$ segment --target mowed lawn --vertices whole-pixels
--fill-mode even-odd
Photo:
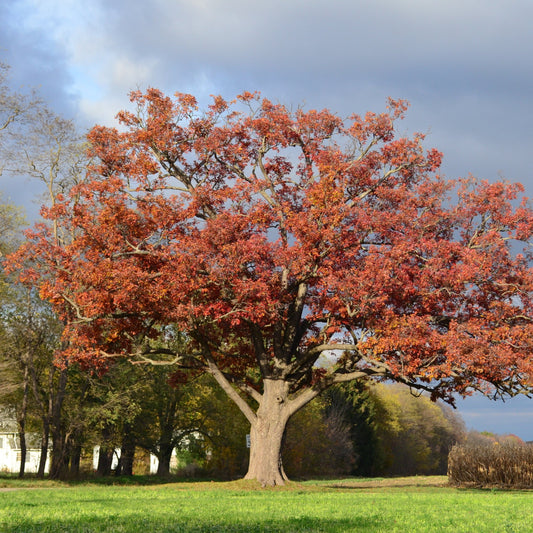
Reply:
[[[13,532],[226,532],[410,532],[533,532],[533,491],[465,490],[446,487],[446,478],[400,478],[392,480],[353,480],[294,483],[279,489],[260,489],[252,483],[238,482],[209,482],[175,483],[139,486],[81,484],[70,486],[52,484],[36,488],[25,487],[0,489],[0,532]]]

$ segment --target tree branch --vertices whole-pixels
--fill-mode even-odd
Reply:
[[[251,424],[255,423],[257,417],[255,413],[245,400],[241,397],[233,387],[221,370],[218,367],[211,355],[205,350],[204,357],[207,363],[208,372],[212,375],[217,382],[230,398],[237,406]]]

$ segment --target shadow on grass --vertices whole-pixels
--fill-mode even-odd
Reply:
[[[173,483],[188,483],[209,482],[214,479],[208,478],[185,478],[172,475],[166,476],[144,475],[122,476],[107,476],[87,475],[76,479],[66,480],[65,483],[72,485],[84,484],[111,485],[138,486],[159,485]]]
[[[48,477],[40,478],[31,474],[27,474],[23,479],[19,478],[15,475],[5,474],[0,474],[0,487],[11,487],[15,488],[36,487],[46,488],[54,486],[65,486],[94,485],[111,486],[115,485],[124,486],[141,486],[160,485],[172,483],[192,484],[202,482],[220,481],[213,478],[204,478],[180,477],[172,475],[166,476],[145,475],[123,476],[100,476],[88,474],[74,478],[55,480]]]
[[[184,533],[214,533],[218,532],[231,533],[294,533],[301,532],[340,533],[350,531],[356,531],[360,532],[381,530],[387,531],[387,524],[381,519],[375,519],[363,518],[354,516],[353,519],[320,519],[311,517],[293,518],[276,518],[252,522],[234,523],[196,519],[190,519],[169,523],[167,519],[156,517],[147,517],[143,514],[137,517],[129,516],[127,521],[91,517],[83,522],[68,519],[32,521],[28,519],[16,521],[16,524],[0,524],[2,533],[41,533],[45,531],[49,533],[61,532],[78,533],[94,533],[107,532],[134,533],[150,531],[161,533],[179,532]]]

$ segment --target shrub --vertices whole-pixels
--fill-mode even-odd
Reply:
[[[448,460],[448,477],[451,484],[462,486],[469,486],[515,488],[533,488],[533,445],[515,443],[511,442],[501,443],[456,445],[451,450]]]

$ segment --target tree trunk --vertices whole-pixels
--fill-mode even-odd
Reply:
[[[133,476],[133,467],[135,455],[135,445],[128,443],[127,445],[123,445],[120,458],[121,462],[121,475],[128,476]]]
[[[70,457],[70,467],[69,472],[71,480],[72,479],[78,478],[80,473],[80,465],[81,461],[82,447],[80,443],[76,443],[71,446]]]
[[[101,446],[99,452],[99,456],[98,460],[97,471],[98,475],[103,476],[109,476],[111,473],[112,464],[114,449],[111,447]]]
[[[53,443],[52,448],[50,472],[49,477],[52,479],[67,479],[69,472],[69,465],[68,444],[64,439],[62,431],[58,428],[54,428],[52,431],[52,439]]]
[[[123,435],[120,455],[115,473],[116,476],[123,475],[129,476],[133,475],[133,465],[135,453],[135,440],[132,428],[130,424],[126,423],[123,429]]]
[[[256,419],[251,425],[251,443],[249,469],[244,479],[255,479],[260,482],[262,486],[284,485],[288,479],[283,469],[281,458],[281,446],[286,425],[290,416],[288,405],[288,384],[282,380],[265,379],[263,397],[258,409]]]
[[[158,459],[158,463],[157,476],[163,476],[161,477],[169,476],[170,472],[170,464],[173,448],[173,443],[162,443],[159,448]]]
[[[52,431],[51,429],[52,443],[52,457],[50,471],[50,479],[65,479],[68,475],[68,444],[63,425],[62,410],[63,404],[66,394],[66,388],[68,377],[67,368],[62,368],[60,371],[55,398],[52,392],[53,388],[52,383],[50,387],[51,419]]]
[[[250,452],[249,469],[244,479],[254,479],[260,482],[262,486],[284,485],[288,479],[284,471],[281,458],[282,441],[287,423],[290,417],[319,394],[323,388],[309,388],[299,393],[296,397],[289,399],[289,383],[282,379],[263,378],[263,393],[259,394],[253,389],[248,388],[248,392],[258,404],[258,408],[255,412],[245,400],[238,394],[229,381],[220,370],[212,358],[208,358],[208,365],[209,371],[228,396],[239,408],[251,425],[250,436]]]
[[[24,425],[19,423],[19,431],[20,449],[21,455],[19,471],[18,476],[19,478],[23,478],[25,474],[25,467],[27,456],[27,452],[26,437]]]
[[[23,388],[23,396],[21,408],[18,418],[21,459],[18,477],[23,478],[25,474],[25,467],[27,456],[26,433],[25,429],[26,423],[27,405],[28,407],[29,372],[27,364],[24,369]]]
[[[34,400],[37,404],[39,408],[42,425],[41,441],[40,450],[41,450],[37,475],[38,478],[44,478],[45,474],[46,464],[48,457],[50,434],[50,425],[52,414],[51,388],[53,384],[53,377],[55,373],[55,366],[50,370],[49,383],[49,389],[46,395],[44,394],[43,385],[40,383],[35,365],[32,358],[29,368],[31,375],[31,381]],[[48,403],[44,401],[45,396],[48,396]]]
[[[43,426],[41,440],[41,445],[40,447],[41,451],[38,469],[37,476],[39,478],[44,478],[45,474],[46,464],[48,456],[49,442],[50,425],[47,417],[43,417]]]

